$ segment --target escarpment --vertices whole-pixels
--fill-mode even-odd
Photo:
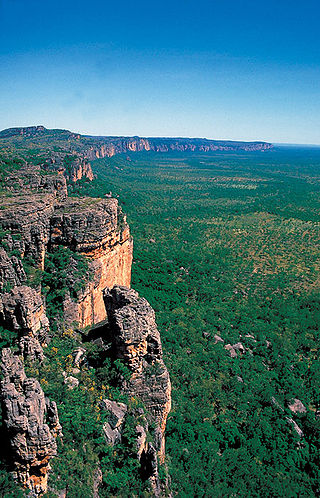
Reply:
[[[214,140],[202,138],[160,137],[145,138],[136,136],[130,137],[104,136],[96,136],[82,135],[65,130],[54,129],[50,130],[42,126],[29,126],[31,127],[13,128],[0,131],[0,150],[10,151],[24,158],[30,156],[30,149],[37,160],[37,164],[41,164],[46,170],[53,170],[65,176],[69,182],[74,183],[82,179],[93,180],[94,175],[89,161],[130,152],[151,151],[158,153],[171,152],[196,152],[200,153],[221,152],[241,152],[266,151],[273,149],[273,145],[264,141],[250,142]]]
[[[117,154],[142,151],[150,151],[162,153],[167,152],[184,152],[186,151],[203,153],[221,151],[219,152],[238,151],[263,151],[271,149],[273,145],[263,142],[243,142],[221,141],[196,138],[151,138],[129,137],[89,137],[92,142],[85,150],[86,157],[90,160],[107,157],[111,157]]]
[[[51,462],[58,454],[57,437],[63,438],[63,421],[66,414],[64,403],[49,390],[49,397],[45,395],[53,355],[60,353],[51,344],[57,337],[72,337],[77,349],[69,346],[55,366],[55,389],[68,392],[79,390],[79,395],[90,391],[91,409],[102,414],[96,421],[106,447],[128,444],[127,430],[133,423],[130,452],[136,460],[141,481],[148,484],[154,497],[166,494],[166,484],[159,476],[159,466],[165,462],[165,426],[171,403],[171,389],[169,375],[163,361],[160,336],[155,321],[155,314],[148,302],[130,288],[133,243],[129,227],[116,199],[108,198],[68,197],[67,176],[58,172],[44,172],[40,167],[24,164],[22,168],[8,175],[0,211],[1,244],[0,251],[0,331],[4,346],[1,353],[2,378],[0,392],[2,408],[2,436],[6,446],[5,456],[8,467],[17,482],[31,492],[31,496],[41,496],[49,490],[55,492],[55,485],[50,483]],[[89,358],[92,345],[82,341],[91,334],[87,328],[97,325],[101,335],[97,354],[107,355],[113,368],[118,368],[118,360],[126,373],[117,377],[117,389],[122,401],[101,395],[89,381],[94,373]],[[97,462],[93,471],[93,485],[95,496],[99,496],[100,466]],[[78,404],[72,407],[76,420]],[[56,293],[53,302],[51,294],[53,287]],[[63,491],[68,497],[68,483]]]
[[[68,198],[65,178],[61,176],[48,175],[45,181],[35,180],[37,176],[34,172],[31,176],[24,175],[28,180],[28,189],[19,174],[19,181],[8,180],[8,187],[15,184],[15,191],[12,186],[13,197],[3,197],[0,215],[0,225],[4,231],[4,246],[0,254],[0,272],[7,287],[14,287],[25,283],[27,279],[21,261],[36,268],[42,272],[45,268],[45,259],[47,252],[59,246],[63,246],[88,258],[91,277],[84,288],[73,296],[67,295],[65,299],[65,317],[67,323],[77,322],[81,328],[103,320],[106,316],[102,293],[103,289],[117,284],[129,286],[131,278],[131,269],[133,244],[128,225],[116,199]],[[29,189],[30,178],[33,180]]]

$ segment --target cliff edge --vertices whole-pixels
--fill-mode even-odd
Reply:
[[[119,360],[128,374],[118,376],[117,389],[125,403],[102,397],[96,388],[95,398],[89,397],[95,410],[102,410],[104,422],[100,428],[106,447],[120,443],[125,444],[126,438],[122,433],[130,417],[134,419],[134,452],[142,481],[148,482],[154,495],[161,496],[164,488],[159,479],[158,466],[164,462],[164,432],[171,401],[169,375],[163,362],[160,336],[156,326],[154,313],[149,304],[130,288],[133,243],[128,224],[116,199],[104,198],[68,197],[66,174],[43,171],[42,166],[23,163],[21,168],[8,175],[1,201],[0,217],[1,237],[0,260],[0,327],[5,341],[10,342],[9,347],[2,349],[2,371],[1,394],[3,436],[8,444],[7,465],[18,483],[31,491],[34,496],[43,495],[49,488],[54,493],[54,485],[50,486],[50,462],[58,453],[56,438],[63,439],[63,424],[59,420],[59,404],[46,396],[38,378],[27,373],[50,370],[50,360],[47,356],[49,346],[56,336],[63,337],[72,335],[74,344],[78,344],[78,348],[68,350],[64,361],[74,358],[74,364],[65,371],[62,367],[56,374],[61,380],[61,389],[77,389],[83,393],[93,389],[85,384],[93,373],[90,358],[91,347],[98,347],[97,354],[103,356],[107,350],[112,366]],[[90,329],[98,324],[99,330],[106,332],[98,345],[87,339],[83,344],[81,337],[90,337]],[[96,496],[102,479],[95,479],[92,485]],[[133,398],[138,400],[139,410],[131,407],[130,402]],[[42,377],[41,382],[45,387],[48,382]],[[68,485],[63,492],[68,496]],[[97,428],[100,418],[96,416]]]

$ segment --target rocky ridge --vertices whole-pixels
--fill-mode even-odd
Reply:
[[[15,154],[24,159],[32,154],[36,160],[43,168],[49,171],[53,170],[66,177],[69,182],[74,183],[82,179],[93,180],[94,175],[89,161],[97,159],[131,152],[152,151],[157,153],[170,152],[196,152],[205,153],[218,151],[223,152],[239,152],[266,151],[273,148],[272,144],[260,141],[252,142],[213,140],[202,138],[173,138],[162,137],[144,138],[135,136],[129,137],[96,136],[82,135],[65,130],[53,129],[46,129],[43,125],[18,128],[11,128],[0,131],[0,154],[3,150],[6,155]]]
[[[62,436],[56,403],[46,398],[38,379],[26,376],[24,362],[45,362],[46,348],[53,334],[47,315],[46,304],[40,278],[46,267],[47,255],[62,247],[87,259],[89,269],[86,275],[85,286],[77,290],[72,269],[68,268],[71,291],[64,297],[62,326],[84,328],[101,322],[106,324],[102,328],[112,343],[112,362],[120,358],[130,373],[129,377],[123,378],[120,386],[124,394],[140,400],[144,408],[136,411],[136,457],[140,462],[142,478],[149,481],[155,496],[161,496],[164,492],[158,476],[158,463],[164,460],[164,432],[171,401],[169,374],[163,362],[160,336],[156,326],[154,313],[149,304],[130,288],[132,253],[132,240],[128,225],[116,199],[68,198],[66,177],[60,173],[42,175],[40,166],[25,164],[20,170],[8,175],[0,211],[1,242],[0,255],[0,326],[14,334],[16,338],[13,348],[2,349],[2,369],[1,398],[4,436],[8,446],[8,463],[17,481],[35,497],[47,492],[51,460],[57,453],[56,436]],[[128,407],[124,404],[105,399],[100,408],[110,413],[103,429],[107,445],[113,445],[120,441]],[[75,371],[80,372],[82,358],[86,355],[85,344],[75,355]],[[79,386],[79,379],[65,374],[65,383],[71,390]],[[98,484],[95,482],[95,492],[98,497]],[[151,425],[155,428],[151,435]]]
[[[94,143],[87,148],[85,153],[89,160],[106,157],[111,157],[117,154],[141,151],[150,151],[162,153],[165,152],[185,152],[185,151],[205,153],[219,151],[223,152],[238,151],[263,151],[272,149],[273,145],[263,142],[242,142],[222,141],[194,138],[151,138],[129,137],[90,137]]]

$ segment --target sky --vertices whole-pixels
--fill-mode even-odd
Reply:
[[[98,135],[181,136],[237,140],[264,140],[274,142],[320,144],[320,39],[319,32],[320,0],[218,0],[161,0],[112,1],[104,0],[0,0],[0,129],[41,124],[49,128],[62,128],[86,134]]]

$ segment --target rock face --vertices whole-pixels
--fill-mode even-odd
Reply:
[[[107,421],[104,425],[103,429],[105,437],[107,443],[113,446],[116,443],[121,441],[121,430],[127,410],[127,406],[123,403],[118,403],[108,399],[104,399],[100,404],[101,409],[107,411],[109,415]]]
[[[208,152],[221,151],[227,152],[228,151],[264,151],[272,148],[272,145],[264,142],[244,142],[220,141],[196,138],[151,138],[129,137],[91,137],[93,144],[88,146],[86,152],[86,156],[91,160],[98,158],[111,157],[117,154],[135,151],[169,152],[174,151],[183,152],[187,151],[204,153]]]
[[[151,483],[153,495],[159,497],[162,493],[157,464],[164,462],[166,421],[171,405],[171,386],[168,372],[163,362],[161,340],[155,321],[155,314],[149,303],[130,288],[133,243],[127,222],[115,198],[68,198],[66,177],[71,184],[84,177],[93,179],[92,171],[85,154],[69,154],[67,161],[61,151],[46,162],[49,170],[56,169],[55,174],[21,161],[21,168],[8,175],[5,195],[1,198],[0,215],[0,325],[15,334],[14,354],[8,347],[1,351],[2,382],[0,392],[4,433],[8,463],[18,482],[31,491],[31,497],[46,493],[50,461],[57,453],[56,436],[62,433],[55,403],[46,398],[37,379],[27,377],[24,368],[24,360],[45,362],[45,348],[52,333],[46,311],[45,293],[42,288],[45,281],[49,290],[48,269],[55,267],[51,260],[46,264],[47,254],[63,263],[64,285],[59,304],[63,307],[62,326],[67,327],[75,323],[82,328],[100,323],[95,329],[108,330],[108,345],[100,336],[102,351],[109,355],[109,341],[111,332],[111,350],[113,361],[120,358],[128,369],[129,377],[123,378],[120,386],[129,399],[139,400],[138,406],[100,398],[100,408],[108,413],[103,431],[107,444],[114,445],[121,441],[126,422],[133,419],[136,434],[133,450],[140,462],[141,477]],[[42,126],[20,131],[14,130],[1,136],[23,138],[46,137],[46,130]],[[70,371],[76,376],[86,361],[86,352],[77,338],[79,347],[70,353],[76,368]],[[134,140],[123,146],[129,150],[148,150],[149,145],[145,139]],[[63,372],[65,385],[71,390],[80,386],[81,379]],[[69,141],[73,143],[82,139],[71,134],[61,136],[62,142]],[[77,273],[79,260],[82,264],[81,273]],[[97,473],[95,497],[100,478]]]
[[[73,162],[72,166],[73,167],[68,170],[70,171],[66,170],[65,176],[70,182],[75,183],[79,180],[85,178],[91,181],[94,179],[93,171],[89,162],[83,158],[81,158],[77,157],[75,161]]]
[[[80,153],[66,154],[56,152],[51,154],[44,164],[44,167],[47,169],[57,171],[59,174],[64,176],[69,183],[75,183],[80,180],[85,179],[92,181],[94,178],[94,176],[91,165],[83,154]]]
[[[27,166],[6,178],[6,188],[12,195],[1,198],[0,225],[2,229],[7,232],[6,239],[7,251],[16,253],[21,258],[26,258],[36,267],[43,269],[45,256],[50,234],[50,219],[54,212],[55,205],[67,199],[67,187],[65,178],[58,175],[40,176],[40,168]],[[12,280],[17,284],[22,279],[12,276]],[[0,264],[4,264],[2,257]],[[11,259],[12,267],[15,264]]]
[[[27,278],[21,260],[14,255],[10,257],[4,249],[5,248],[0,248],[0,292],[3,293],[10,288],[15,286],[19,286],[26,282]]]
[[[3,349],[1,356],[1,367],[3,377],[1,383],[1,398],[3,414],[3,420],[6,431],[5,436],[8,441],[11,451],[11,457],[10,461],[12,469],[19,483],[30,490],[36,495],[46,492],[47,488],[48,473],[50,469],[50,460],[57,452],[56,438],[61,432],[56,404],[45,397],[39,382],[33,378],[27,378],[24,371],[23,364],[19,357],[13,354],[10,349]]]
[[[164,435],[167,417],[171,407],[171,387],[169,375],[163,361],[160,335],[155,322],[155,313],[151,306],[144,298],[140,298],[137,292],[121,286],[116,286],[112,289],[105,291],[104,296],[111,332],[111,338],[115,357],[122,359],[132,373],[130,380],[125,384],[124,388],[129,395],[138,397],[144,404],[149,419],[156,427],[155,431],[154,446],[161,462],[163,462],[165,451],[165,440]],[[146,454],[151,450],[147,444],[141,453]]]
[[[133,243],[125,217],[119,209],[117,199],[95,199],[81,198],[79,199],[71,199],[56,208],[51,220],[50,239],[50,246],[61,245],[67,246],[89,258],[93,277],[84,291],[75,302],[69,296],[65,303],[67,322],[77,321],[82,328],[101,321],[107,317],[103,299],[103,289],[119,284],[129,286],[131,279],[131,272]]]
[[[28,335],[37,335],[41,331],[43,336],[45,336],[49,328],[49,322],[45,313],[43,300],[39,292],[27,286],[21,286],[17,287],[14,287],[9,293],[3,294],[0,300],[0,322],[9,329],[15,331]]]
[[[3,208],[0,212],[0,225],[7,233],[6,238],[7,252],[4,248],[0,250],[0,271],[2,292],[6,292],[8,287],[19,287],[26,282],[26,275],[21,260],[27,261],[40,270],[44,269],[46,251],[60,245],[82,254],[88,258],[92,277],[85,290],[80,292],[76,299],[67,295],[65,305],[65,317],[66,325],[76,321],[82,327],[104,320],[106,315],[102,294],[103,289],[117,284],[130,286],[133,243],[128,226],[116,199],[67,198],[66,181],[64,177],[55,176],[42,182],[33,180],[33,172],[30,177],[26,177],[35,188],[27,191],[23,183],[17,182],[18,190],[13,197],[3,198]],[[4,302],[11,302],[8,295]],[[21,256],[9,255],[13,252]],[[24,295],[27,289],[23,289]]]
[[[27,286],[14,287],[9,293],[0,295],[0,324],[7,329],[17,332],[20,350],[24,357],[28,357],[31,359],[37,358],[41,360],[43,356],[42,345],[48,342],[49,322],[45,312],[43,300],[39,292]]]

